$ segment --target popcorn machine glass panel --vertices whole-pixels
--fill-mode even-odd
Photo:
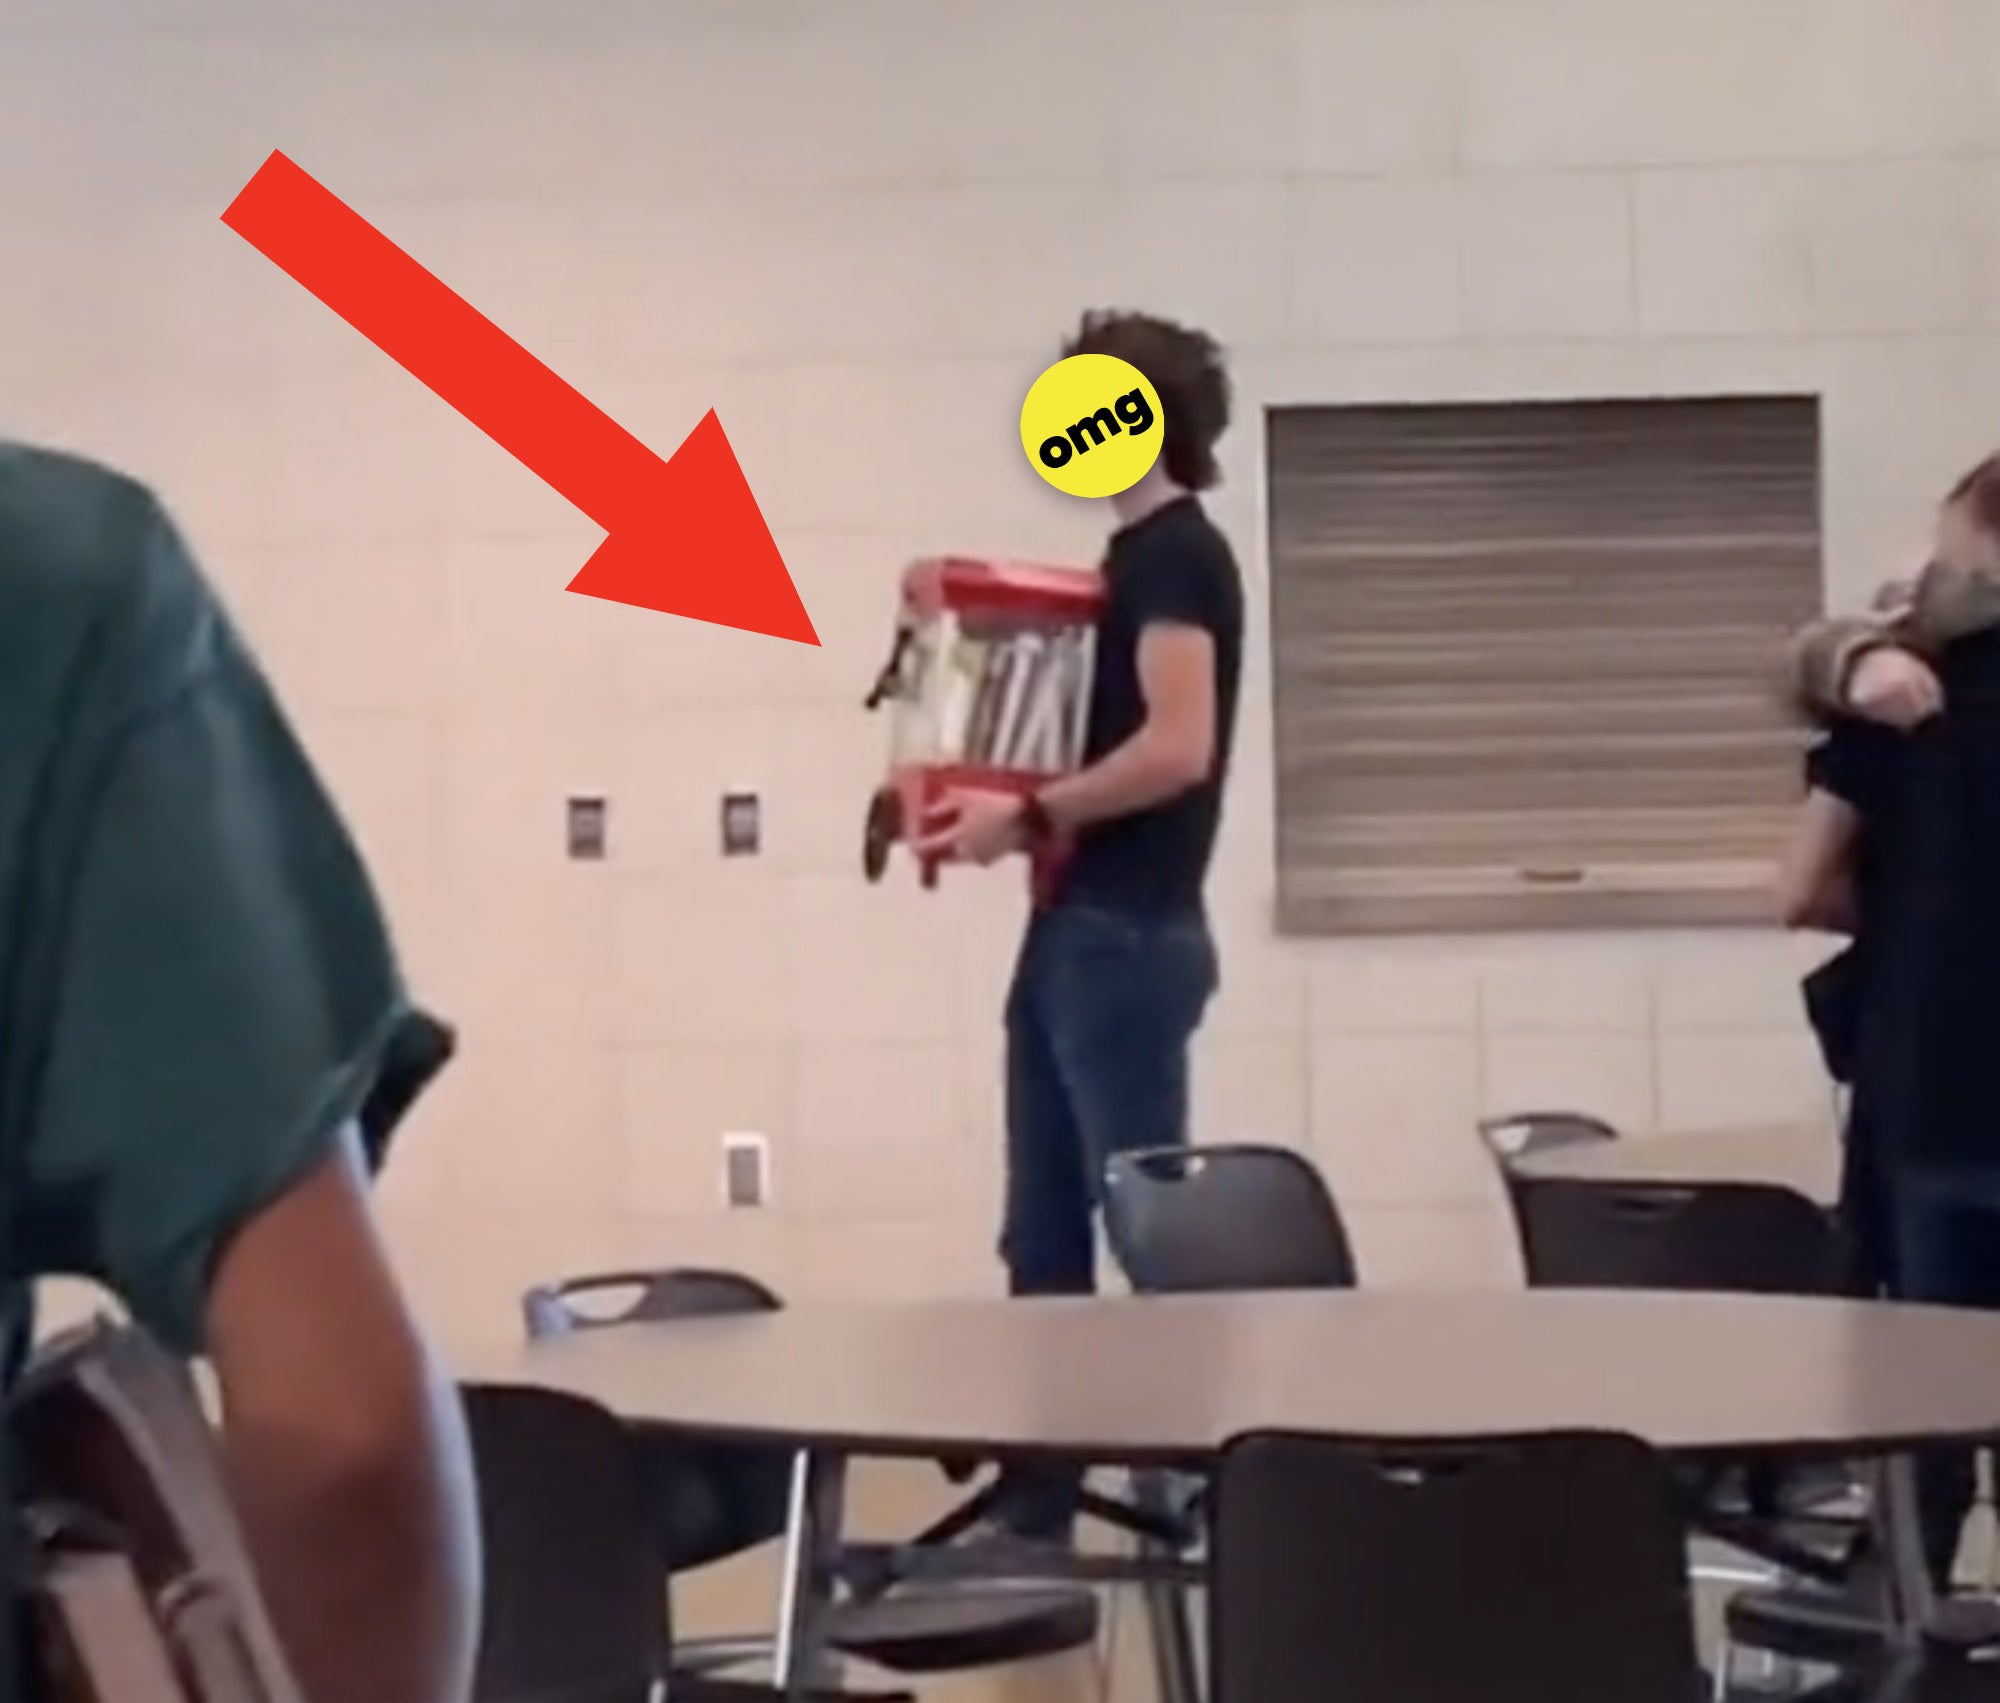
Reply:
[[[870,807],[863,865],[871,879],[880,878],[891,841],[910,838],[953,789],[974,788],[1024,794],[1048,778],[1072,771],[1082,759],[1094,659],[1094,624],[1102,596],[1095,572],[960,559],[918,561],[904,576],[894,651],[868,703],[890,709],[889,774]]]

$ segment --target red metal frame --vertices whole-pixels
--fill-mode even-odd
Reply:
[[[1093,614],[1102,596],[1101,577],[1096,571],[1042,564],[947,556],[919,559],[906,568],[903,580],[903,602],[906,615],[927,619],[945,609],[1063,618],[1087,612]]]

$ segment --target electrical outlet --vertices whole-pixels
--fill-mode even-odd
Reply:
[[[761,849],[761,802],[757,792],[733,789],[722,796],[720,814],[721,846],[724,857],[756,856]]]
[[[566,840],[568,856],[577,861],[603,861],[608,855],[608,799],[600,795],[573,795],[568,799],[566,809]]]
[[[749,1132],[725,1132],[722,1138],[724,1204],[731,1209],[761,1208],[768,1204],[770,1196],[770,1145],[764,1134]]]

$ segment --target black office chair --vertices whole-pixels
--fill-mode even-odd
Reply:
[[[1841,1293],[1845,1265],[1838,1232],[1828,1214],[1803,1196],[1779,1185],[1735,1182],[1688,1184],[1619,1182],[1575,1178],[1516,1176],[1510,1192],[1529,1287],[1649,1290],[1826,1297]],[[1758,1510],[1768,1518],[1781,1512],[1774,1503]]]
[[[474,1695],[477,1703],[645,1703],[669,1668],[664,1574],[641,1508],[638,1474],[627,1431],[610,1412],[578,1398],[542,1389],[473,1385],[462,1391],[477,1476],[486,1592]]]
[[[1796,1192],[1775,1185],[1740,1183],[1685,1185],[1620,1183],[1568,1178],[1516,1176],[1510,1189],[1529,1285],[1828,1297],[1842,1292],[1846,1268],[1837,1228],[1824,1210]],[[1853,1474],[1840,1466],[1785,1470],[1765,1462],[1707,1472],[1689,1483],[1704,1531],[1814,1587],[1845,1582],[1862,1528],[1855,1518],[1826,1511],[1854,1494]],[[1731,1644],[1799,1660],[1848,1662],[1866,1654],[1880,1642],[1880,1626],[1822,1591],[1779,1583],[1739,1593],[1724,1612]]]
[[[1358,1276],[1345,1226],[1319,1172],[1299,1154],[1282,1147],[1230,1145],[1128,1152],[1111,1157],[1105,1171],[1104,1209],[1108,1239],[1134,1289],[1141,1293],[1216,1292],[1354,1287]]]
[[[1086,1590],[1069,1587],[987,1589],[926,1585],[891,1594],[885,1589],[838,1607],[827,1636],[834,1648],[897,1674],[931,1674],[1010,1664],[1089,1647],[1099,1625],[1096,1597]],[[784,1536],[788,1522],[791,1457],[785,1448],[693,1440],[684,1435],[638,1428],[644,1495],[668,1572],[687,1571]],[[529,1337],[544,1338],[579,1329],[774,1311],[783,1304],[775,1292],[748,1275],[721,1270],[687,1268],[591,1275],[533,1289],[522,1300]],[[677,1673],[708,1674],[768,1655],[771,1640],[761,1637],[694,1640],[676,1650]]]
[[[1496,1167],[1511,1208],[1519,1217],[1514,1195],[1520,1181],[1523,1162],[1549,1152],[1616,1141],[1620,1134],[1612,1124],[1581,1111],[1544,1110],[1516,1112],[1484,1119],[1477,1125],[1479,1137]]]
[[[753,1276],[728,1270],[690,1267],[648,1271],[628,1271],[581,1276],[530,1289],[522,1300],[528,1335],[537,1339],[583,1328],[779,1310],[783,1303],[778,1294]]]
[[[674,1703],[777,1703],[780,1694],[766,1685],[674,1670],[665,1576],[647,1517],[630,1432],[615,1416],[588,1400],[540,1388],[470,1384],[462,1392],[478,1486],[485,1597],[472,1703],[655,1703],[669,1677]],[[915,1703],[908,1693],[826,1693],[818,1696],[841,1703]]]
[[[1620,1132],[1610,1123],[1582,1111],[1522,1111],[1483,1119],[1478,1126],[1481,1139],[1503,1168],[1518,1159],[1564,1147],[1616,1140]]]
[[[1777,1185],[1729,1182],[1688,1185],[1517,1176],[1512,1197],[1529,1287],[1702,1291],[1719,1293],[1814,1296],[1837,1294],[1843,1270],[1837,1236],[1826,1212],[1802,1195]]]
[[[787,1526],[791,1458],[783,1448],[706,1441],[640,1428],[640,1471],[660,1554],[670,1574],[693,1570],[783,1537]],[[688,1268],[651,1272],[614,1272],[581,1277],[529,1290],[522,1303],[529,1337],[536,1340],[580,1329],[777,1310],[782,1304],[776,1293],[751,1276],[729,1271]]]
[[[1108,1238],[1134,1290],[1141,1294],[1206,1293],[1352,1288],[1357,1282],[1356,1265],[1344,1223],[1319,1172],[1302,1156],[1288,1148],[1255,1145],[1220,1145],[1136,1151],[1112,1156],[1105,1168],[1103,1204]],[[1187,1554],[1200,1548],[1207,1511],[1206,1486],[1199,1480],[1144,1472],[1133,1476],[1132,1489],[1140,1516],[1167,1521],[1168,1533],[1145,1540],[1156,1554]],[[1169,1666],[1191,1674],[1195,1666],[1185,1592],[1165,1586],[1149,1588],[1146,1601],[1155,1646]]]
[[[1526,1703],[1691,1703],[1702,1687],[1684,1565],[1685,1537],[1671,1476],[1655,1453],[1634,1439],[1603,1435],[1564,1435],[1415,1448],[1360,1445],[1294,1433],[1239,1438],[1224,1451],[1217,1476],[1209,1618],[1213,1703]]]

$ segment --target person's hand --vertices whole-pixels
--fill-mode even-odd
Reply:
[[[1856,715],[1905,732],[1918,726],[1943,710],[1943,691],[1936,674],[1924,660],[1904,648],[1887,646],[1866,652],[1855,664],[1845,689],[1846,706]]]
[[[1010,794],[986,791],[961,791],[952,795],[937,814],[927,820],[914,848],[920,859],[942,860],[950,858],[984,866],[1025,848],[1026,840],[1019,799]]]

